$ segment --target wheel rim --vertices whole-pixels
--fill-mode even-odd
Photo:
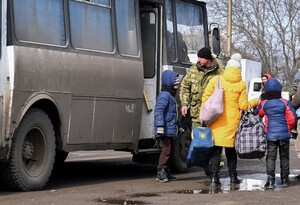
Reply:
[[[27,132],[22,148],[22,155],[23,165],[24,169],[28,175],[34,177],[39,175],[42,173],[45,166],[47,154],[46,138],[45,134],[41,128],[37,127],[33,127]]]

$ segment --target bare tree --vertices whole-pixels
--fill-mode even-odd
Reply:
[[[294,75],[300,67],[300,0],[232,0],[232,44],[233,50],[240,52],[247,58],[261,61],[263,66],[263,72],[271,74],[281,80],[285,86],[289,86],[292,83]],[[227,0],[207,0],[210,21],[218,22],[222,30],[222,34],[225,40],[226,33]]]

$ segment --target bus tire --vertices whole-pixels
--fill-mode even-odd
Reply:
[[[175,140],[174,141],[173,147],[172,158],[171,169],[177,172],[186,172],[188,169],[186,161],[186,159],[191,140],[191,133],[189,128],[185,128],[187,129],[182,133],[179,133]]]
[[[10,188],[25,191],[38,190],[43,188],[46,184],[52,172],[55,158],[55,135],[52,123],[47,114],[43,111],[39,109],[31,109],[24,117],[20,123],[14,135],[8,165],[6,168],[6,181]]]

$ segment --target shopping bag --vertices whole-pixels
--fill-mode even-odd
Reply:
[[[213,122],[219,115],[223,113],[224,105],[223,99],[224,97],[224,90],[222,86],[221,87],[220,76],[218,76],[218,80],[213,93],[203,105],[201,109],[199,117],[201,118],[199,119],[203,121],[207,124],[209,124]]]
[[[259,116],[255,115],[252,111],[247,111],[242,115],[239,126],[236,133],[235,142],[235,148],[239,158],[244,159],[250,159],[261,158],[265,156],[265,155],[267,144],[266,138],[264,132],[264,125]]]
[[[196,166],[201,167],[207,167],[209,160],[214,144],[212,136],[212,132],[210,128],[206,127],[198,127],[192,129],[192,136],[193,138],[190,145],[187,158],[187,166],[190,167]]]

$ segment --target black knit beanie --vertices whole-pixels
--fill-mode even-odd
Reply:
[[[211,52],[209,48],[204,47],[199,50],[197,56],[198,54],[198,58],[199,57],[211,60],[212,58]]]

